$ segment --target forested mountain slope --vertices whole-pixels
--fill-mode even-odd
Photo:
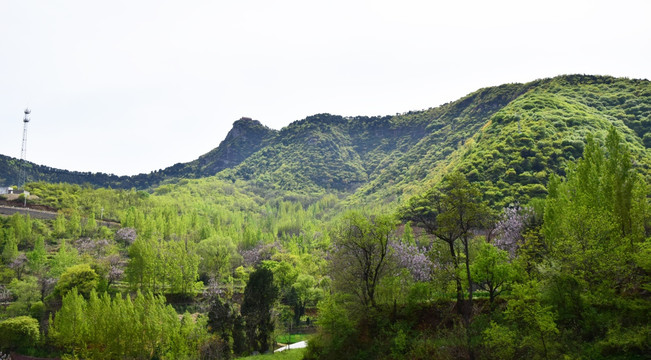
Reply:
[[[218,147],[194,161],[147,174],[130,177],[72,172],[29,164],[28,179],[35,181],[85,183],[104,187],[145,189],[183,178],[200,178],[216,175],[223,180],[243,180],[266,190],[288,191],[311,195],[333,192],[351,195],[350,202],[359,204],[377,202],[388,203],[406,198],[437,182],[445,172],[455,168],[466,174],[470,180],[479,182],[489,201],[495,205],[503,205],[517,198],[523,201],[546,194],[546,184],[549,173],[561,173],[565,162],[580,156],[586,133],[595,133],[597,141],[601,141],[610,126],[615,126],[635,156],[637,166],[649,175],[651,136],[651,86],[649,81],[599,76],[569,75],[522,84],[510,84],[481,89],[453,102],[435,108],[382,117],[345,117],[327,114],[318,114],[292,123],[279,131],[271,130],[257,121],[245,118],[235,122],[230,133]],[[7,184],[16,183],[19,171],[17,159],[0,157],[0,181]]]
[[[481,89],[457,101],[436,108],[382,117],[345,117],[319,113],[274,132],[253,119],[239,119],[219,147],[194,161],[134,177],[65,172],[31,164],[30,180],[45,179],[25,185],[33,196],[20,205],[50,207],[50,219],[19,215],[0,216],[0,332],[0,354],[10,351],[41,357],[172,359],[226,358],[271,350],[286,335],[312,333],[304,359],[580,359],[646,359],[651,351],[651,288],[651,210],[649,201],[651,88],[649,81],[575,75]],[[0,179],[18,175],[17,159],[1,158]],[[53,182],[84,180],[99,187]],[[0,196],[4,202],[17,204],[16,196]]]
[[[275,131],[263,125],[259,121],[246,118],[242,118],[234,122],[233,127],[218,147],[188,163],[178,163],[170,167],[147,174],[140,174],[133,176],[118,176],[111,174],[71,171],[58,169],[27,162],[27,181],[43,181],[53,183],[62,182],[74,184],[89,184],[95,186],[128,189],[132,188],[143,189],[154,187],[168,180],[177,181],[182,178],[198,178],[211,176],[224,169],[234,166],[265,145],[268,140],[272,138]],[[18,184],[22,166],[20,160],[0,155],[0,184],[13,185]]]
[[[378,179],[361,188],[355,197],[361,201],[392,199],[404,193],[415,194],[437,182],[442,174],[456,168],[468,176],[469,180],[479,182],[488,200],[494,204],[505,205],[515,200],[525,202],[532,197],[546,194],[546,183],[550,173],[562,174],[565,162],[578,158],[582,153],[586,135],[592,132],[601,143],[608,129],[613,125],[622,135],[624,141],[634,154],[636,164],[648,177],[650,173],[651,155],[648,150],[651,145],[651,87],[649,81],[575,75],[542,80],[523,85],[508,85],[481,90],[464,98],[470,105],[460,115],[447,117],[440,128],[431,132],[405,154],[393,162]],[[463,103],[463,99],[454,104]]]

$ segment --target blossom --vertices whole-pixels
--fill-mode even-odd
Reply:
[[[517,203],[504,208],[501,220],[496,224],[496,231],[497,235],[493,244],[498,248],[507,251],[512,259],[514,256],[523,238],[522,236],[534,214],[533,208],[527,207],[522,207]]]
[[[389,244],[393,252],[393,256],[399,267],[408,269],[415,281],[428,281],[431,279],[433,264],[427,255],[428,249],[424,247],[420,247],[404,242],[399,242],[393,241]]]
[[[128,245],[132,244],[135,240],[137,236],[136,230],[132,228],[126,227],[118,230],[115,235],[115,239],[123,242],[127,245]]]

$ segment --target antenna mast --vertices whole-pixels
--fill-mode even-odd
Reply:
[[[27,146],[27,127],[30,120],[30,116],[31,110],[27,107],[24,111],[24,116],[23,120],[24,124],[23,137],[21,151],[21,161],[22,167],[19,182],[23,189],[25,185],[26,179],[26,174],[27,162],[26,158]]]

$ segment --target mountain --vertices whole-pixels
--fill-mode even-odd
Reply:
[[[550,173],[562,174],[565,162],[581,156],[585,136],[592,132],[600,142],[611,125],[617,129],[634,155],[638,169],[649,178],[651,159],[651,86],[649,81],[603,76],[567,75],[519,84],[508,84],[478,90],[456,101],[435,108],[382,117],[345,117],[328,114],[317,114],[292,123],[279,131],[271,130],[255,120],[243,118],[235,122],[231,131],[218,147],[189,163],[180,163],[159,171],[130,177],[72,172],[29,164],[28,179],[52,182],[88,183],[99,186],[145,189],[182,178],[201,178],[215,175],[221,180],[246,181],[259,188],[274,191],[288,191],[306,194],[341,193],[352,203],[362,204],[372,202],[391,203],[412,195],[434,184],[448,171],[458,169],[479,184],[488,200],[495,206],[542,196],[546,193],[546,183]],[[15,183],[18,175],[18,160],[0,156],[0,183]]]
[[[446,172],[455,169],[464,173],[473,181],[478,182],[488,201],[497,207],[516,201],[525,202],[534,197],[544,197],[549,173],[563,174],[565,163],[581,156],[586,135],[592,132],[600,142],[612,125],[618,130],[635,156],[637,168],[649,178],[651,159],[649,148],[651,141],[651,83],[646,80],[619,79],[611,77],[572,75],[539,80],[524,84],[510,84],[478,90],[457,101],[435,108],[384,117],[359,117],[347,118],[326,114],[319,114],[291,124],[279,132],[275,140],[237,166],[220,173],[217,177],[253,181],[263,188],[314,193],[337,191],[350,196],[348,201],[353,204],[386,203],[403,200],[435,184]]]
[[[117,176],[112,174],[68,171],[35,164],[30,162],[26,163],[27,181],[63,182],[75,184],[89,184],[95,186],[130,189],[130,188],[143,189],[153,187],[170,180],[177,180],[181,178],[195,178],[211,176],[226,168],[237,165],[254,152],[264,146],[269,139],[273,137],[275,131],[263,125],[259,121],[248,118],[243,118],[235,121],[232,128],[218,147],[188,163],[178,163],[162,170],[154,171],[148,174],[140,174],[133,176]],[[22,167],[20,160],[6,156],[0,155],[0,184],[18,184]]]
[[[504,205],[516,200],[526,202],[530,197],[544,196],[546,183],[550,173],[562,174],[565,162],[581,156],[586,135],[593,132],[601,142],[610,127],[614,126],[623,136],[625,142],[635,155],[637,168],[649,178],[651,159],[651,83],[646,80],[634,80],[595,76],[573,75],[540,80],[525,84],[512,84],[478,90],[462,99],[437,109],[442,112],[429,126],[429,133],[406,153],[392,162],[376,180],[371,181],[357,192],[356,197],[379,200],[399,197],[404,193],[413,194],[437,182],[446,171],[456,169],[466,174],[470,180],[479,182],[487,200],[495,204]]]

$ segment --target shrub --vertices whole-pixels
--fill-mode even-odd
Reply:
[[[38,341],[40,337],[38,321],[32,317],[26,316],[19,316],[0,322],[0,344],[0,349],[12,351],[15,350],[23,350],[32,346]]]
[[[96,289],[98,282],[98,276],[94,270],[87,264],[82,264],[68,267],[60,278],[55,288],[55,292],[61,296],[63,296],[68,292],[74,288],[77,288],[78,292],[86,297],[90,294],[91,290]]]

